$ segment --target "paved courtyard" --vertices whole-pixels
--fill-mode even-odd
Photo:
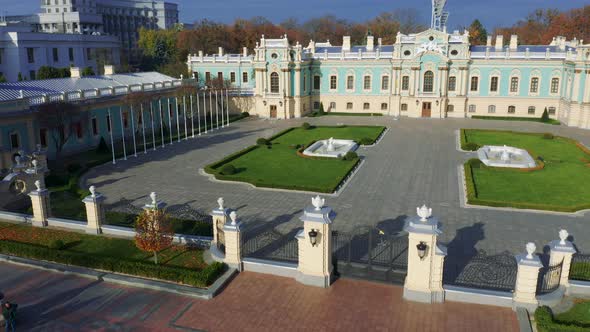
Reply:
[[[129,287],[124,287],[88,279],[0,263],[0,290],[4,292],[8,300],[19,304],[17,331],[260,331],[476,331],[505,332],[518,331],[518,322],[512,309],[450,302],[434,305],[406,302],[401,299],[402,288],[354,280],[338,280],[329,290],[303,286],[291,279],[245,272],[237,276],[220,295],[209,301],[199,300],[172,294]]]
[[[474,255],[480,248],[491,254],[507,250],[514,253],[523,252],[525,243],[534,240],[540,251],[547,242],[556,238],[559,228],[566,228],[574,238],[574,242],[582,251],[590,252],[590,214],[581,216],[482,209],[465,209],[460,206],[457,166],[469,157],[456,149],[456,130],[462,128],[491,128],[535,132],[548,132],[573,138],[590,146],[590,132],[569,127],[544,125],[539,123],[458,119],[433,120],[427,119],[402,119],[397,121],[389,117],[331,117],[324,117],[276,121],[249,119],[200,137],[183,141],[113,165],[104,165],[91,170],[85,178],[85,185],[93,184],[113,203],[123,198],[133,201],[134,205],[140,206],[147,202],[149,192],[154,191],[170,206],[186,204],[206,212],[215,207],[217,198],[223,196],[228,206],[235,209],[249,231],[273,228],[285,234],[302,225],[298,218],[303,208],[310,203],[311,194],[305,193],[263,190],[240,184],[214,182],[199,173],[200,168],[255,143],[257,138],[269,136],[291,126],[297,126],[304,122],[333,125],[337,123],[386,125],[389,130],[378,145],[358,150],[367,160],[339,197],[327,197],[326,201],[336,212],[334,227],[338,230],[349,231],[361,225],[373,225],[390,234],[401,230],[406,216],[415,214],[415,208],[425,203],[433,208],[433,213],[440,218],[443,234],[440,239],[449,244],[449,255]]]

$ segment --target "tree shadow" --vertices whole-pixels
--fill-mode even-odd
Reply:
[[[447,283],[453,283],[457,278],[461,272],[478,253],[476,246],[478,242],[485,239],[484,223],[478,222],[470,226],[468,226],[458,229],[454,238],[447,245],[447,255],[445,259],[443,279]]]

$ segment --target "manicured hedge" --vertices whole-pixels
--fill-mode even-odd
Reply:
[[[550,308],[546,306],[541,307],[537,308],[534,315],[537,328],[538,332],[586,332],[590,331],[590,326],[582,324],[579,325],[570,323],[561,322],[554,319],[553,314]]]
[[[474,116],[470,117],[473,119],[492,120],[515,121],[526,121],[544,123],[554,125],[560,125],[560,121],[553,119],[549,119],[549,121],[545,122],[540,119],[542,118],[532,117],[534,118],[524,117],[503,117],[497,116],[499,117],[493,116]]]
[[[168,266],[139,261],[125,260],[115,257],[108,257],[48,248],[44,246],[3,240],[0,243],[0,253],[33,259],[49,261],[68,265],[72,265],[113,272],[148,278],[165,280],[189,285],[201,288],[205,288],[214,282],[225,270],[225,265],[221,263],[216,262],[199,271],[177,267]]]

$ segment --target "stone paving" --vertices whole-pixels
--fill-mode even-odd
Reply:
[[[534,132],[548,132],[573,138],[590,146],[590,132],[574,128],[527,122],[497,121],[462,119],[406,119],[396,120],[390,117],[329,117],[274,121],[251,119],[238,122],[210,134],[171,145],[126,161],[100,166],[90,171],[83,181],[84,185],[95,184],[99,192],[106,195],[110,204],[124,197],[140,207],[146,202],[149,192],[154,191],[169,205],[188,204],[205,212],[215,207],[216,198],[223,196],[228,206],[235,209],[248,230],[273,228],[284,234],[303,224],[297,219],[305,206],[310,204],[311,194],[258,189],[242,184],[212,182],[197,171],[204,166],[255,143],[257,138],[270,136],[280,130],[306,122],[314,124],[357,124],[384,125],[391,128],[379,144],[373,147],[360,149],[359,153],[367,160],[339,197],[327,197],[326,201],[337,213],[333,228],[348,232],[361,225],[375,225],[386,233],[394,233],[402,229],[406,216],[415,214],[415,207],[426,203],[440,219],[443,230],[441,241],[449,244],[449,256],[458,255],[472,256],[480,249],[493,253],[507,250],[514,253],[523,252],[525,243],[533,240],[540,250],[551,240],[556,239],[559,228],[566,228],[574,238],[574,242],[582,251],[590,252],[590,214],[582,216],[483,209],[466,209],[460,207],[457,166],[469,156],[456,150],[456,130],[463,128],[490,128]]]
[[[337,280],[329,290],[304,286],[291,279],[245,272],[237,276],[220,295],[209,301],[195,299],[167,293],[115,285],[88,279],[24,267],[0,263],[0,289],[8,300],[19,304],[16,331],[23,331],[253,331],[466,331],[515,332],[519,330],[515,313],[511,309],[461,303],[427,304],[407,302],[402,299],[402,287],[349,280]]]

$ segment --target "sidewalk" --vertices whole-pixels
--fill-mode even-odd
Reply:
[[[290,279],[246,272],[237,276],[220,295],[211,300],[205,301],[168,293],[122,286],[8,264],[0,263],[0,288],[10,301],[19,302],[19,330],[86,331],[94,330],[191,331],[201,330],[212,331],[294,331],[464,331],[518,331],[518,324],[515,313],[509,309],[468,304],[450,303],[431,305],[406,302],[401,299],[402,289],[398,287],[359,281],[340,279],[329,290],[303,286]]]

